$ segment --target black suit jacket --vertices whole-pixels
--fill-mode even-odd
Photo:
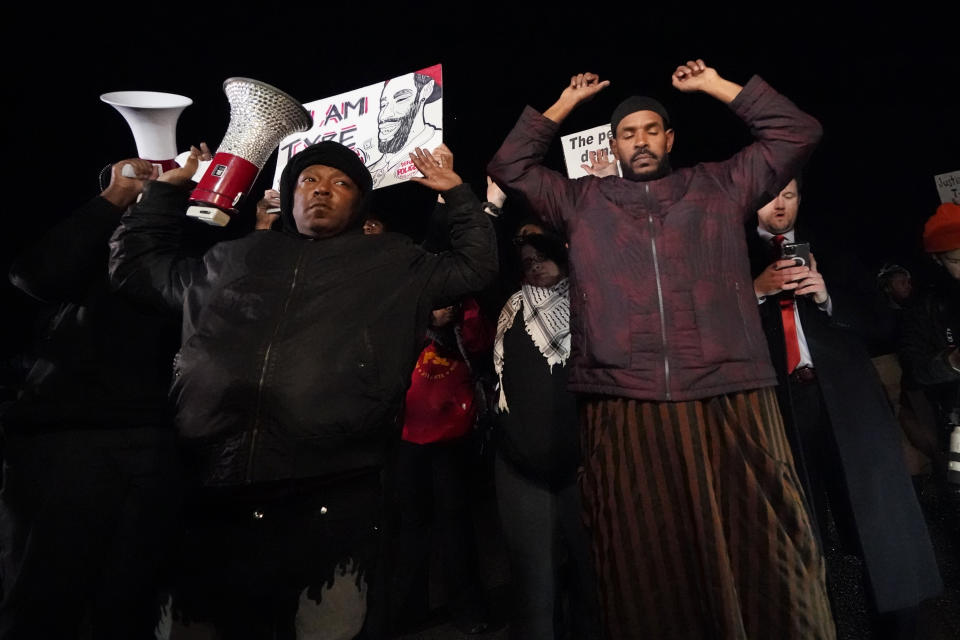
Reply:
[[[840,463],[842,477],[877,608],[881,613],[909,607],[943,590],[930,539],[905,463],[899,427],[860,335],[870,327],[870,307],[839,285],[840,277],[832,279],[831,272],[842,272],[838,262],[818,253],[812,241],[811,247],[832,299],[832,314],[828,316],[806,297],[796,299],[799,316],[817,375],[817,380],[832,427],[832,437]],[[786,429],[796,448],[796,432],[786,368],[786,354],[782,322],[776,295],[757,306],[779,382],[778,395]],[[753,228],[747,233],[754,278],[772,261],[768,245]],[[797,463],[801,478],[807,472]]]

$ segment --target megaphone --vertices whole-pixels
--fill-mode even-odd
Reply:
[[[227,131],[214,157],[195,190],[191,194],[187,215],[216,226],[225,226],[242,198],[252,186],[259,172],[280,141],[292,133],[308,130],[312,125],[310,113],[294,98],[270,85],[252,79],[235,77],[226,79],[223,88],[231,107],[230,120]]]
[[[189,98],[176,94],[148,91],[120,91],[102,94],[99,99],[115,108],[125,119],[133,133],[139,157],[160,166],[161,172],[169,170],[178,166],[174,159],[177,155],[176,144],[176,125],[181,112],[194,101]]]

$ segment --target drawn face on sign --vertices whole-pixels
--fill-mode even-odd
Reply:
[[[415,124],[422,124],[422,108],[427,98],[431,95],[434,85],[433,80],[427,75],[411,73],[386,82],[381,93],[378,121],[378,147],[381,153],[395,153],[403,148]]]

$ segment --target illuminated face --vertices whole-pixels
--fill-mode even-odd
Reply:
[[[378,116],[378,148],[383,153],[394,153],[402,149],[427,97],[432,91],[432,81],[418,90],[414,77],[414,73],[410,73],[385,83],[380,100],[380,110]],[[426,87],[429,91],[423,92]]]
[[[934,260],[943,266],[952,278],[956,280],[960,280],[960,248],[937,254],[934,256]]]
[[[455,319],[456,313],[456,306],[449,306],[443,308],[432,310],[431,322],[432,326],[439,327],[443,327],[448,325]]]
[[[558,265],[538,251],[532,245],[523,245],[520,255],[524,282],[539,287],[548,288],[553,286],[562,279],[563,275]]]
[[[791,180],[775,198],[758,211],[758,223],[761,228],[774,235],[783,234],[793,229],[796,221],[800,199],[796,180]]]
[[[362,197],[362,192],[347,175],[338,169],[324,165],[311,165],[302,171],[297,180],[293,197],[293,215],[298,231],[302,234],[315,238],[324,238],[336,236],[346,230],[357,213]]]
[[[651,180],[665,175],[669,170],[669,161],[667,157],[672,148],[674,140],[674,133],[672,129],[665,129],[662,117],[653,111],[644,110],[632,113],[624,117],[618,124],[615,136],[610,142],[612,152],[620,162],[624,177],[636,181]]]

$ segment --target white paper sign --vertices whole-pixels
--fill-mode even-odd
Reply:
[[[941,203],[954,203],[960,205],[960,171],[955,171],[934,176]]]
[[[414,176],[421,176],[408,156],[417,146],[431,151],[443,142],[442,119],[442,65],[435,65],[420,70],[342,94],[303,104],[313,117],[313,125],[310,130],[294,134],[282,140],[279,146],[274,188],[278,190],[282,170],[293,155],[320,141],[332,140],[353,149],[372,173],[375,189],[405,181]]]
[[[589,155],[591,151],[604,151],[608,153],[612,134],[610,125],[606,124],[572,134],[561,137],[566,168],[568,177],[572,179],[587,176],[588,172],[580,165],[591,165]],[[617,175],[622,176],[618,162],[617,164]]]

